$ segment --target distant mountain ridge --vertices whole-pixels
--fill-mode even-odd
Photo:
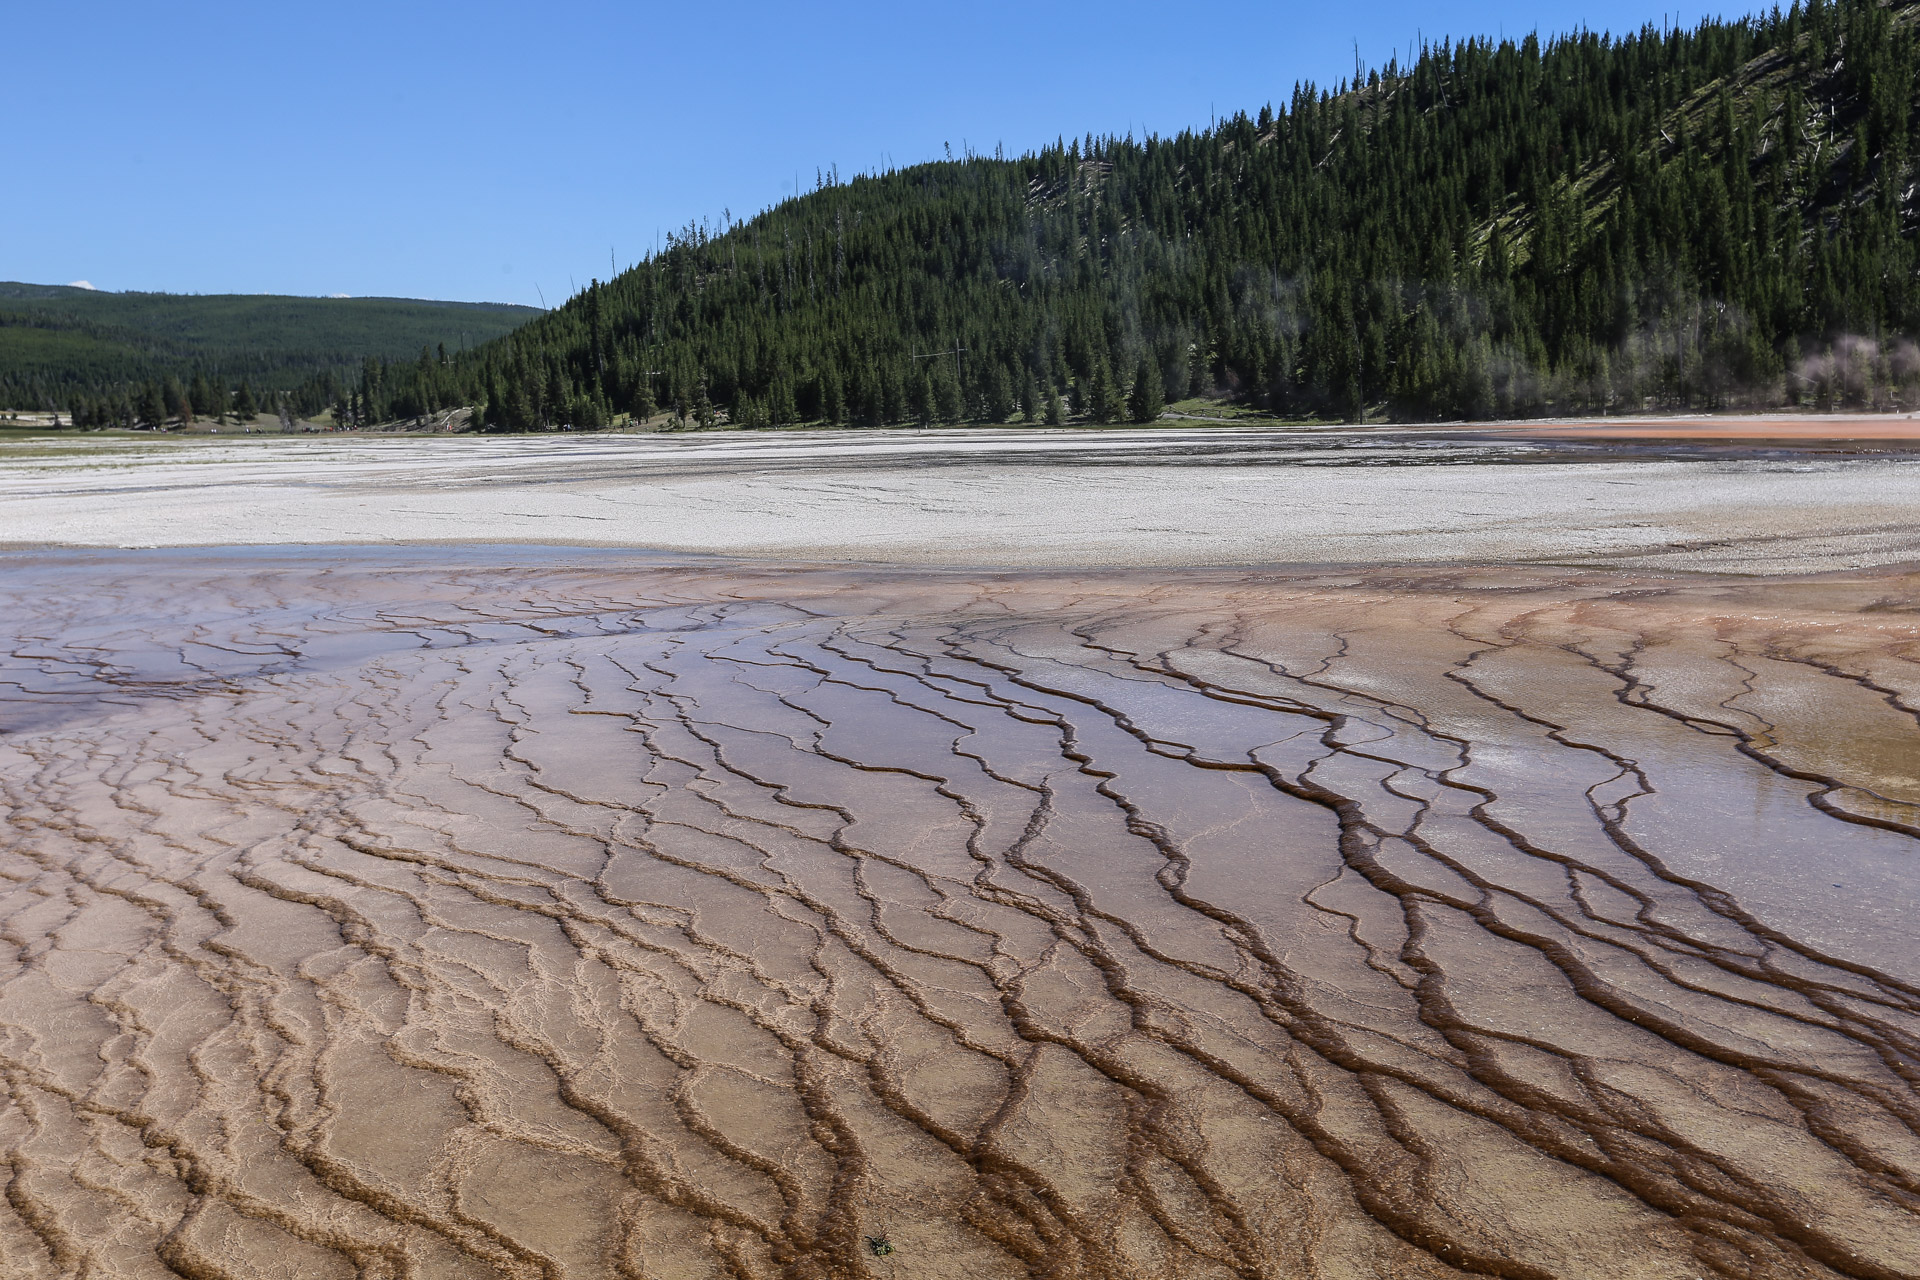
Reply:
[[[1220,396],[1279,413],[1423,419],[1795,403],[1910,407],[1920,395],[1920,291],[1914,238],[1920,223],[1920,4],[1913,0],[1815,0],[1752,18],[1668,30],[1436,44],[1327,93],[1300,85],[1285,105],[1170,138],[1077,138],[1020,158],[972,156],[841,182],[835,178],[742,224],[690,227],[651,259],[421,382],[403,368],[358,389],[358,412],[374,419],[445,398],[482,405],[485,423],[510,431],[588,425],[665,405],[697,421],[875,423],[1143,417],[1178,396]]]
[[[220,377],[251,357],[343,422],[378,423],[472,405],[474,422],[502,431],[599,427],[624,415],[743,425],[1152,420],[1166,401],[1207,396],[1285,415],[1424,419],[1785,405],[1915,407],[1920,394],[1920,0],[1799,0],[1762,16],[1626,34],[1443,42],[1328,91],[1300,84],[1286,103],[1171,137],[1069,139],[1024,157],[970,156],[841,181],[838,176],[745,222],[689,226],[643,263],[496,337],[421,356],[418,340],[304,377],[293,354],[229,347]],[[153,418],[179,397],[120,382],[126,362],[64,382],[101,421]],[[181,358],[162,327],[144,330],[154,370]],[[0,301],[0,352],[27,332],[5,318],[30,303]],[[0,359],[0,394],[26,387]],[[67,340],[50,320],[33,341]]]
[[[416,359],[423,347],[455,353],[501,336],[541,312],[525,306],[393,298],[320,298],[274,295],[211,295],[101,291],[69,286],[0,281],[0,404],[17,408],[70,410],[76,399],[130,398],[143,384],[173,379],[184,387],[197,375],[233,390],[243,384],[258,394],[290,393],[309,411],[324,407],[360,376],[364,360]]]

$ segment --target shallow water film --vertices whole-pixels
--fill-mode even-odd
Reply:
[[[0,855],[0,1273],[8,1277],[1596,1277],[1920,1276],[1920,578],[1883,574],[1764,581],[1528,570],[912,573],[481,548],[452,551],[47,554],[0,564],[0,783],[9,821]]]

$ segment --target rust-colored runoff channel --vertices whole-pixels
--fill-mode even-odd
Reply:
[[[1759,582],[1509,570],[989,574],[811,569],[488,550],[38,555],[0,572],[0,781],[8,819],[0,861],[0,1276],[37,1277],[964,1277],[1909,1277],[1920,1275],[1920,580],[1898,574]]]

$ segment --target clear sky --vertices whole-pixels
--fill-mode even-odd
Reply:
[[[814,183],[816,168],[837,164],[842,175],[962,150],[1019,152],[1067,135],[1205,127],[1210,116],[1284,101],[1300,78],[1330,84],[1363,62],[1376,66],[1424,36],[1629,29],[1663,20],[1659,9],[1618,0],[1345,0],[1048,3],[1044,0],[972,0],[966,3],[619,3],[603,0],[239,4],[20,0],[8,6],[0,279],[162,291],[390,295],[557,304],[573,287],[643,257],[661,233],[695,218],[748,215]],[[1691,25],[1703,10],[1669,10]]]

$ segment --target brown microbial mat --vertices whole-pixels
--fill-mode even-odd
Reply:
[[[1669,418],[1548,422],[1479,428],[1492,434],[1542,440],[1563,439],[1614,439],[1635,441],[1854,442],[1920,446],[1920,415],[1784,416]]]
[[[484,549],[50,554],[0,564],[0,782],[7,811],[0,889],[0,1276],[38,1277],[1381,1277],[1914,1277],[1920,1269],[1920,578],[1887,574],[1760,581],[1526,570],[919,573]]]

